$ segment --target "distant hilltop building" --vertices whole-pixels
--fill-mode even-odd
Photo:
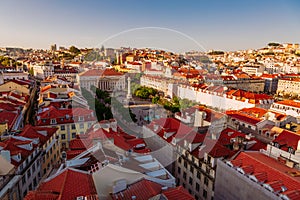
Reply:
[[[56,44],[54,44],[50,46],[50,50],[53,51],[57,51],[57,47]]]

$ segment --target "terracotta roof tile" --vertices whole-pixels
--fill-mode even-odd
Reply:
[[[130,185],[128,188],[120,192],[115,194],[111,194],[111,196],[113,200],[126,199],[132,199],[132,196],[135,196],[137,200],[138,199],[148,199],[161,193],[162,184],[161,186],[160,184],[144,179]]]
[[[25,199],[37,200],[44,195],[50,199],[54,198],[57,194],[58,198],[57,199],[65,200],[70,199],[75,199],[80,196],[94,196],[95,199],[97,199],[97,192],[91,175],[85,172],[73,169],[66,169],[61,172],[53,177],[50,178],[41,183],[39,187],[36,191],[33,191],[34,196],[31,191]]]
[[[163,195],[169,200],[176,200],[180,199],[189,200],[194,200],[195,198],[191,195],[181,186],[175,188],[171,188],[167,190],[162,192]]]
[[[300,187],[300,177],[293,176],[288,173],[295,172],[300,172],[296,169],[290,168],[276,160],[265,155],[259,152],[241,152],[235,159],[230,162],[235,166],[238,166],[242,167],[252,165],[254,169],[252,173],[262,181],[266,181],[264,183],[270,186],[276,191],[282,186],[286,187],[288,191],[298,190]],[[239,161],[240,165],[237,165],[237,161]],[[266,174],[262,174],[262,172],[265,173]]]

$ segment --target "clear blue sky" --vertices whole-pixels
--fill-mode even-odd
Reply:
[[[36,0],[6,0],[1,2],[0,17],[1,21],[0,46],[13,46],[29,48],[48,48],[55,43],[59,46],[66,46],[75,45],[79,47],[98,47],[108,38],[123,31],[135,28],[150,27],[161,27],[165,29],[141,29],[128,31],[107,40],[103,46],[134,46],[138,47],[149,46],[180,51],[200,48],[193,40],[179,33],[186,34],[195,40],[206,49],[233,50],[264,47],[269,41],[299,43],[300,33],[300,1],[253,0],[249,1],[238,0],[232,1],[228,0],[212,1],[205,0],[185,1],[163,0],[122,0],[118,1],[110,0],[97,1],[93,0],[71,0],[67,1],[59,0],[44,1]],[[172,29],[178,32],[167,30]]]

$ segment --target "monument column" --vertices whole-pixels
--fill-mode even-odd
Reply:
[[[131,79],[132,78],[128,77],[128,87],[127,96],[127,100],[128,100],[132,99],[131,88]]]

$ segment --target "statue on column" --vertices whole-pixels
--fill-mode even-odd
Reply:
[[[129,101],[130,100],[132,99],[131,88],[131,79],[129,76],[127,80],[128,80],[128,85],[127,98],[128,103]]]

